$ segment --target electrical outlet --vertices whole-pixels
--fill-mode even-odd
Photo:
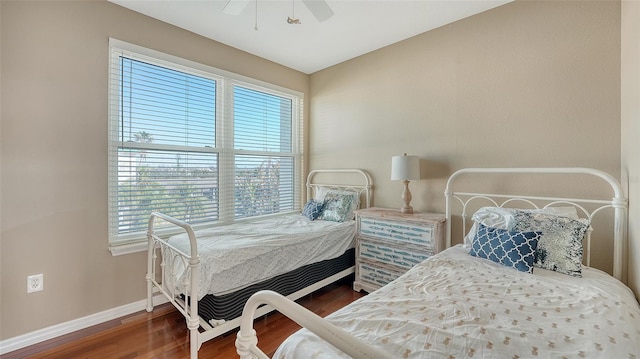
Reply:
[[[27,277],[27,293],[37,292],[38,291],[42,291],[44,288],[43,278],[43,274],[38,274],[34,275],[31,275]]]

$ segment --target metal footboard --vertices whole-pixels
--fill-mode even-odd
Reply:
[[[349,333],[325,320],[319,316],[291,300],[273,291],[260,291],[251,296],[245,305],[239,331],[237,335],[236,344],[237,351],[241,359],[269,359],[267,355],[257,347],[257,339],[256,332],[253,328],[253,322],[254,314],[260,305],[268,304],[301,326],[309,330],[353,358],[364,359],[392,359],[390,355],[370,345],[359,340]]]
[[[198,314],[198,302],[199,258],[195,234],[191,226],[184,222],[158,212],[153,212],[150,216],[148,224],[148,250],[146,279],[147,283],[147,301],[146,310],[150,313],[153,309],[153,287],[157,288],[185,317],[187,321],[187,326],[190,332],[190,351],[192,359],[197,358],[197,353],[201,345],[198,329],[201,324]],[[187,233],[190,243],[190,253],[183,252],[155,234],[154,227],[157,218],[182,228]],[[189,283],[183,283],[185,288],[188,288],[188,294],[184,301],[180,300],[175,285],[166,285],[168,277],[165,268],[167,259],[174,261],[182,261],[186,269],[185,279]],[[157,281],[157,248],[161,252],[160,274],[160,282]]]

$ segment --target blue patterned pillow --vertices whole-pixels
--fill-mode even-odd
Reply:
[[[503,265],[514,268],[520,271],[525,272],[532,273],[536,247],[541,233],[539,232],[513,232],[503,229],[487,227],[479,223],[479,229],[472,243],[470,254],[473,256],[484,258]]]
[[[521,231],[538,231],[542,232],[536,252],[535,266],[542,268],[577,277],[582,277],[581,273],[583,252],[583,239],[590,225],[589,221],[585,219],[574,219],[566,217],[540,213],[533,213],[521,211],[516,211],[515,218],[514,230]]]
[[[324,206],[321,219],[329,221],[343,222],[354,218],[354,211],[359,207],[359,196],[358,192],[337,190],[330,190],[324,197]]]
[[[321,202],[316,202],[316,201],[312,199],[307,202],[304,207],[302,211],[302,214],[311,220],[314,220],[318,218],[322,213],[323,208],[325,203]]]

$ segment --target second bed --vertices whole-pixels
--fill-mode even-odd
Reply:
[[[307,178],[307,195],[309,200],[301,213],[289,214],[253,221],[195,231],[187,224],[159,213],[152,213],[149,222],[149,238],[147,278],[147,311],[153,310],[154,291],[158,291],[185,316],[190,333],[190,357],[195,358],[202,343],[238,327],[244,304],[251,295],[260,290],[269,289],[294,300],[347,276],[354,272],[354,243],[356,227],[352,212],[357,208],[370,206],[372,185],[370,177],[366,172],[356,169],[311,171]],[[184,233],[165,238],[156,234],[155,225],[161,220],[182,228]],[[273,309],[265,305],[256,313],[256,317],[267,313]],[[315,181],[318,177],[332,179],[328,184]],[[349,177],[348,184],[336,182]],[[352,185],[354,174],[358,181]]]

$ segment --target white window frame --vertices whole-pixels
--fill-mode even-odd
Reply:
[[[117,196],[118,178],[118,149],[121,144],[118,137],[119,123],[119,98],[118,93],[119,83],[113,71],[118,71],[114,64],[119,56],[124,54],[128,57],[187,73],[215,80],[216,84],[216,147],[206,150],[218,154],[220,188],[234,185],[234,163],[233,158],[239,151],[234,150],[233,137],[233,88],[237,86],[264,92],[290,99],[292,103],[292,148],[294,164],[294,208],[292,212],[300,211],[303,188],[303,141],[302,130],[304,93],[264,82],[164,53],[115,39],[109,38],[109,134],[108,138],[109,174],[108,186],[109,248],[114,256],[146,250],[146,231],[124,234],[118,234],[118,214],[117,201],[111,196]],[[234,220],[234,199],[221,195],[219,206],[219,221],[192,226],[196,229],[230,224],[236,222],[253,220],[257,217]],[[232,197],[233,190],[221,190]],[[176,232],[168,229],[164,234],[169,235]],[[160,148],[164,145],[149,145]],[[126,147],[133,147],[129,143]]]

